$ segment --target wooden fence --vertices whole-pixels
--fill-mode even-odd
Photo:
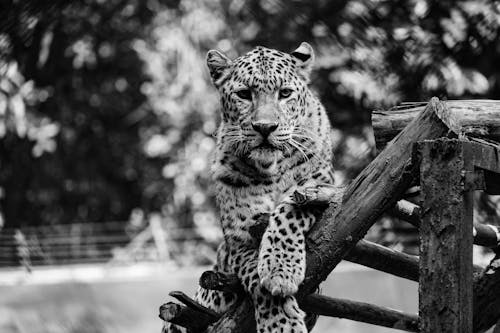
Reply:
[[[472,225],[472,191],[482,190],[490,194],[500,194],[500,144],[495,142],[500,136],[500,101],[457,101],[443,102],[434,97],[429,103],[406,105],[393,112],[374,112],[373,121],[376,143],[382,152],[345,188],[324,187],[312,197],[302,193],[297,193],[303,204],[329,204],[323,217],[308,234],[307,275],[296,296],[304,310],[321,315],[345,318],[406,331],[431,333],[442,332],[483,332],[494,325],[500,318],[500,228],[490,225]],[[343,258],[351,261],[411,280],[419,281],[419,314],[409,314],[375,305],[317,295],[313,292]],[[185,305],[170,302],[160,307],[160,318],[188,328],[191,332],[255,332],[252,303],[243,294],[237,277],[206,271],[200,279],[200,285],[207,289],[230,290],[239,293],[241,301],[224,314],[220,315],[200,306],[180,291],[170,294]],[[420,256],[410,256],[361,239],[383,213],[389,213],[409,222],[419,228],[421,237]],[[472,247],[474,243],[496,249],[497,255],[486,268],[474,266],[472,262]],[[410,201],[408,188],[420,186],[419,194]]]

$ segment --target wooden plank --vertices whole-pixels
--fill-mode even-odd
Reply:
[[[472,159],[472,163],[475,167],[493,172],[494,173],[500,173],[500,145],[496,144],[486,141],[474,138],[471,138],[470,141],[464,141],[465,149],[469,150],[468,154]]]
[[[473,209],[472,192],[465,189],[465,172],[473,170],[472,161],[462,142],[458,140],[441,139],[433,141],[425,141],[417,144],[418,153],[421,159],[420,172],[421,189],[424,196],[421,227],[419,305],[421,332],[426,333],[465,333],[472,332],[472,228],[472,213]]]
[[[447,107],[454,116],[459,120],[460,132],[469,136],[479,137],[500,142],[500,101],[494,100],[451,100],[445,102]],[[402,105],[386,111],[381,111],[377,110],[372,113],[372,122],[377,149],[380,150],[413,120],[425,107],[426,103],[406,103]]]
[[[471,138],[469,142],[465,143],[465,149],[469,150],[469,153],[472,159],[473,164],[478,170],[483,171],[484,187],[485,192],[492,195],[496,195],[500,194],[500,144],[496,144],[483,140],[475,138]]]

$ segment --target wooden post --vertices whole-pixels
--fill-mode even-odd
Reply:
[[[460,140],[439,139],[431,141],[424,141],[417,144],[417,149],[420,159],[420,180],[424,200],[422,212],[420,256],[419,305],[421,333],[465,333],[472,332],[472,247],[473,242],[472,229],[472,215],[473,209],[472,190],[467,181],[469,173],[473,171],[472,158]]]

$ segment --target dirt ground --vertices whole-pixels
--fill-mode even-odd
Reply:
[[[158,265],[140,270],[133,267],[99,266],[38,269],[31,275],[17,271],[0,271],[0,333],[133,333],[160,332],[161,322],[157,317],[159,305],[169,300],[168,291],[181,290],[189,294],[193,294],[199,275],[207,268],[176,269]],[[417,309],[418,284],[382,273],[343,262],[322,286],[322,293],[331,296],[369,302],[415,313]],[[329,318],[320,318],[313,332],[318,333],[337,332],[364,333],[398,332],[391,329],[377,327],[352,321]]]

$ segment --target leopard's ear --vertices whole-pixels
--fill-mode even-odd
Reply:
[[[308,83],[310,75],[313,65],[314,61],[314,51],[310,44],[306,43],[307,42],[302,42],[298,48],[291,53],[292,57],[296,60],[298,74]]]
[[[208,50],[206,61],[207,61],[207,65],[209,69],[212,80],[215,86],[218,87],[227,79],[230,74],[232,70],[232,62],[227,56],[220,52],[216,50]]]

